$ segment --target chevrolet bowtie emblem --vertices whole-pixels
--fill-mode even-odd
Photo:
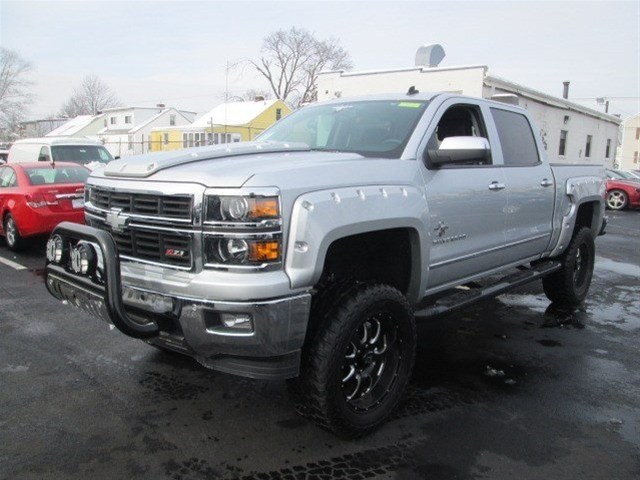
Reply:
[[[127,225],[129,218],[128,216],[122,214],[122,209],[112,208],[107,214],[105,218],[106,224],[110,226],[113,231],[118,232],[123,232]]]
[[[439,221],[438,225],[433,229],[437,234],[438,237],[442,237],[446,232],[446,231],[449,227],[443,222]]]

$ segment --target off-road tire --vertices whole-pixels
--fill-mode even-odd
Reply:
[[[3,227],[5,235],[5,242],[8,248],[14,251],[19,251],[23,248],[24,244],[24,239],[20,234],[16,223],[14,219],[9,212],[5,217]]]
[[[587,227],[581,227],[574,235],[566,251],[561,258],[562,265],[561,269],[543,278],[543,289],[547,298],[559,306],[570,307],[577,307],[582,303],[588,292],[592,277],[595,260],[595,246],[592,231]]]
[[[351,282],[345,286],[329,288],[328,293],[321,292],[312,309],[313,320],[317,322],[303,349],[301,375],[288,383],[290,392],[299,412],[322,427],[344,438],[356,438],[370,433],[386,420],[398,404],[410,379],[415,356],[416,344],[415,322],[410,306],[402,293],[389,285]],[[348,349],[352,347],[354,335],[373,320],[383,317],[384,321],[377,321],[381,329],[385,325],[384,335],[385,347],[389,335],[388,355],[390,367],[383,369],[376,387],[371,387],[373,405],[359,411],[347,398],[343,385],[343,370]],[[383,390],[377,402],[373,392]],[[362,398],[367,399],[366,391]]]
[[[606,206],[610,209],[616,211],[624,210],[629,204],[629,199],[627,193],[622,190],[614,189],[607,192],[606,197]]]

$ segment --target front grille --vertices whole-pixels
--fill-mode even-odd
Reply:
[[[121,255],[168,265],[191,268],[192,263],[192,237],[189,235],[182,235],[171,232],[130,229],[123,232],[110,231]]]
[[[117,192],[97,187],[91,187],[89,195],[89,201],[94,207],[105,210],[109,210],[113,208],[121,209],[125,213],[140,215],[151,217],[160,217],[190,220],[193,202],[192,196],[186,195],[158,195],[123,192]]]

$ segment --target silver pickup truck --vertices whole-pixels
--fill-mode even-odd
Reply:
[[[598,166],[550,165],[527,111],[510,105],[449,94],[398,94],[338,100],[304,107],[266,130],[257,141],[150,154],[110,162],[103,170],[93,172],[85,186],[86,226],[62,223],[47,242],[46,286],[53,296],[85,310],[132,336],[158,347],[187,354],[210,369],[260,379],[286,379],[299,411],[341,436],[362,436],[382,423],[398,403],[411,376],[416,346],[415,319],[430,318],[540,278],[550,301],[569,306],[579,305],[588,293],[594,262],[594,239],[603,227],[604,169]]]

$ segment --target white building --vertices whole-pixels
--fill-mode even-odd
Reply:
[[[97,115],[81,115],[69,120],[47,134],[46,137],[88,137],[97,138],[97,134],[103,127],[103,120],[104,114],[99,114]]]
[[[148,151],[149,137],[151,130],[156,127],[188,125],[192,123],[195,117],[195,112],[184,111],[173,108],[166,108],[163,104],[156,107],[118,107],[104,110],[103,127],[98,133],[98,137],[113,156],[121,157],[142,154]]]
[[[573,103],[565,98],[555,97],[489,74],[488,67],[484,65],[451,67],[438,67],[437,63],[444,57],[444,50],[435,62],[429,62],[425,55],[425,47],[420,48],[416,57],[416,66],[402,69],[350,72],[340,71],[320,72],[317,84],[319,101],[335,98],[379,93],[406,92],[412,86],[422,92],[445,92],[505,101],[527,108],[538,127],[550,161],[565,163],[586,163],[603,164],[612,168],[618,140],[618,130],[621,120],[617,117]],[[568,96],[568,83],[565,89],[565,97]]]
[[[627,119],[622,123],[622,143],[616,161],[618,168],[625,170],[640,170],[640,113],[639,113]]]

